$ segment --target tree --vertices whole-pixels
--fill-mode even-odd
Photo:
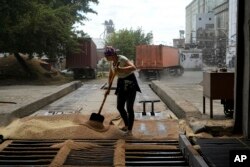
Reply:
[[[82,23],[82,20],[86,20],[84,13],[96,13],[89,6],[89,2],[98,3],[98,0],[58,0],[54,1],[48,0],[2,0],[0,3],[0,52],[5,52],[14,53],[17,59],[27,73],[31,73],[25,63],[20,56],[19,53],[27,53],[30,55],[34,54],[32,53],[45,54],[50,58],[54,58],[59,54],[63,54],[67,53],[67,50],[73,50],[77,45],[77,38],[76,34],[73,30],[73,26],[76,21]]]
[[[115,32],[106,38],[105,45],[109,45],[113,46],[118,49],[119,49],[119,53],[120,53],[128,57],[129,59],[134,60],[135,58],[135,49],[137,45],[144,44],[151,44],[152,42],[153,36],[152,32],[150,32],[146,34],[143,32],[141,28],[139,28],[136,30],[129,29],[131,30],[124,29],[120,30],[117,32]]]
[[[59,0],[55,1],[47,0],[23,0],[19,1],[15,0],[4,0],[0,2],[0,40],[0,52],[17,52],[28,53],[30,54],[35,52],[39,54],[45,54],[50,57],[54,57],[57,53],[63,52],[67,49],[74,48],[76,41],[76,35],[73,30],[73,26],[75,22],[80,22],[83,20],[87,20],[83,13],[87,13],[89,12],[96,13],[91,9],[89,8],[88,4],[90,1],[98,3],[98,0]]]

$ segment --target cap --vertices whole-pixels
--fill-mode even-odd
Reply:
[[[107,56],[115,55],[116,53],[115,49],[111,46],[108,46],[105,48],[104,55]]]

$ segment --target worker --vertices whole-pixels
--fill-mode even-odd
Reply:
[[[125,132],[126,135],[131,136],[132,136],[132,132],[134,121],[134,103],[136,96],[137,91],[141,92],[140,88],[136,79],[134,72],[136,69],[135,65],[126,57],[122,55],[118,55],[115,49],[111,46],[107,46],[104,53],[107,60],[111,62],[110,64],[109,77],[109,84],[111,83],[111,79],[113,75],[117,75],[118,79],[117,82],[117,86],[115,92],[117,96],[117,108],[123,121],[125,126],[120,129]],[[105,95],[109,94],[109,90],[107,90]],[[125,106],[126,104],[126,108],[125,110]]]

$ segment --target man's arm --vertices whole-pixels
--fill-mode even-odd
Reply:
[[[125,62],[127,63],[125,65],[127,66],[123,67],[119,67],[119,65],[116,70],[119,72],[125,73],[129,73],[136,70],[136,68],[134,64],[130,61],[129,60]]]
[[[109,75],[108,82],[110,84],[111,84],[111,80],[114,74],[114,70],[112,68],[112,64],[110,63]]]

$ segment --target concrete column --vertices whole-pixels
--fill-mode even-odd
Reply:
[[[250,11],[248,10],[250,7],[250,1],[246,0],[239,0],[238,3],[238,29],[237,50],[236,67],[236,81],[235,104],[235,131],[238,132],[243,131],[243,135],[247,138],[250,139],[250,106],[249,108],[250,102],[250,97],[249,99],[250,89],[249,85],[250,83],[250,51],[249,53],[250,46],[250,42],[249,44],[250,38]]]

